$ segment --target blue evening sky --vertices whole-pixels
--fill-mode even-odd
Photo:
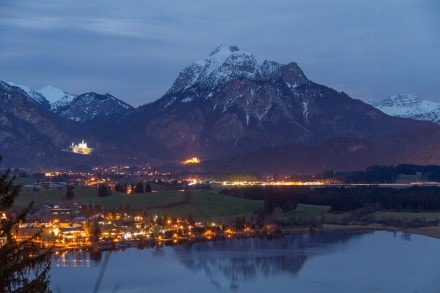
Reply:
[[[95,0],[91,1],[56,0],[2,0],[0,4],[0,80],[14,82],[37,90],[48,84],[75,94],[91,91],[111,94],[135,106],[153,101],[161,97],[171,85],[182,69],[195,61],[206,58],[219,44],[236,44],[243,50],[254,54],[258,61],[271,60],[281,63],[297,62],[309,79],[345,92],[357,99],[385,98],[394,93],[413,93],[425,99],[440,101],[440,0],[420,0],[354,1],[350,0],[252,1],[248,0],[194,1]]]

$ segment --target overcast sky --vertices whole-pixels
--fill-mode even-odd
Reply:
[[[351,0],[316,1],[312,0],[294,1],[257,1],[253,0],[189,1],[102,0],[84,1],[62,0],[1,0],[0,7],[0,80],[14,82],[37,90],[48,84],[75,94],[91,91],[111,94],[135,106],[153,101],[161,97],[172,84],[180,71],[193,62],[205,58],[220,44],[236,44],[243,50],[254,54],[258,61],[271,60],[281,63],[297,62],[309,79],[345,92],[357,99],[385,98],[394,93],[414,93],[423,98],[440,102],[440,0],[355,1]]]

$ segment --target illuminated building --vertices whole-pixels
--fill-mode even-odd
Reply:
[[[185,161],[182,163],[186,165],[189,164],[198,164],[200,163],[200,159],[196,157],[193,157],[193,158],[185,160]]]
[[[89,155],[92,153],[93,149],[88,147],[86,142],[83,139],[82,142],[77,145],[75,145],[72,141],[72,145],[70,146],[68,151],[79,154],[85,155]]]

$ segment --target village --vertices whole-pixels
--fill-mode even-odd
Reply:
[[[214,222],[203,222],[187,219],[155,215],[151,216],[146,213],[128,214],[124,212],[103,212],[93,213],[88,216],[84,215],[81,204],[74,202],[64,201],[51,206],[42,205],[37,212],[27,217],[25,222],[19,224],[15,236],[18,241],[29,239],[38,233],[37,241],[45,248],[51,247],[57,250],[88,248],[99,251],[123,248],[135,246],[174,245],[189,241],[205,241],[223,239],[254,237],[265,237],[270,238],[279,234],[275,225],[266,225],[257,228],[254,226],[243,223],[227,226],[218,224]]]

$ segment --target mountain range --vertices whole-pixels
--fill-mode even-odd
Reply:
[[[49,86],[37,91],[10,83],[0,82],[0,150],[9,164],[18,166],[65,167],[74,164],[117,164],[174,163],[193,156],[201,157],[205,162],[201,165],[207,170],[252,170],[294,172],[311,172],[328,169],[342,170],[363,168],[372,164],[415,163],[439,163],[440,127],[432,123],[389,116],[372,106],[326,86],[320,85],[308,79],[297,63],[280,64],[272,61],[258,62],[252,54],[242,51],[236,46],[221,45],[205,59],[195,62],[182,70],[169,90],[159,99],[136,109],[109,94],[86,93],[79,95],[73,95]],[[81,156],[61,151],[74,142],[84,139],[96,150],[92,156]]]
[[[395,116],[399,117],[415,119],[416,120],[431,121],[440,124],[440,103],[433,102],[428,100],[423,100],[414,94],[399,94],[397,95],[393,95],[383,100],[370,100],[368,103],[373,106],[385,113],[391,116]]]

